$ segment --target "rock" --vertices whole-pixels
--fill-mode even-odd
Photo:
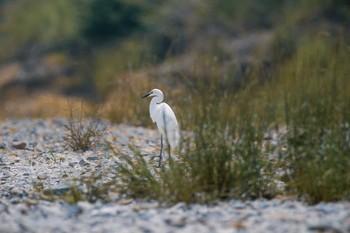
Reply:
[[[48,178],[48,175],[44,174],[40,174],[36,177],[40,180],[44,180]]]
[[[23,142],[21,143],[12,144],[12,146],[13,148],[22,150],[25,149],[25,148],[27,144]]]
[[[0,149],[6,149],[5,145],[4,144],[0,144]]]
[[[67,208],[68,213],[67,216],[68,217],[70,218],[75,217],[83,212],[83,210],[80,206],[76,205],[69,205]]]
[[[38,203],[38,201],[37,200],[29,199],[27,200],[24,201],[24,202],[27,206],[31,206],[39,204]]]
[[[187,224],[186,223],[187,218],[185,216],[177,215],[178,216],[173,216],[166,219],[165,220],[166,223],[172,226],[177,227],[183,227]]]
[[[118,206],[115,206],[107,205],[105,206],[101,206],[98,208],[96,208],[90,213],[94,216],[105,217],[109,217],[117,215],[119,211],[118,210]]]
[[[129,205],[130,204],[135,200],[131,199],[123,199],[119,201],[118,200],[118,204],[123,205]]]
[[[66,185],[62,185],[62,186],[51,189],[48,189],[44,190],[44,194],[49,195],[53,194],[54,195],[58,195],[58,196],[62,195],[72,189],[71,188],[71,187]]]
[[[23,191],[20,189],[16,187],[15,187],[11,189],[10,192],[12,195],[17,195],[22,193]]]
[[[79,162],[80,167],[81,166],[84,166],[88,163],[83,159],[82,158]]]
[[[335,227],[334,226],[321,224],[322,225],[317,225],[309,226],[308,229],[309,231],[318,232],[327,232],[340,233],[344,232],[342,230],[338,229]]]
[[[95,161],[99,159],[98,157],[94,156],[91,156],[87,157],[87,160],[91,161]]]
[[[21,162],[21,159],[20,158],[16,158],[12,161],[15,163],[17,163]]]

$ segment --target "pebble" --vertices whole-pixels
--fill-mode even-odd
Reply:
[[[119,201],[118,200],[118,204],[122,205],[126,205],[130,204],[135,200],[131,199],[123,199]]]
[[[71,189],[71,187],[67,185],[61,185],[63,186],[56,187],[52,189],[48,189],[44,190],[44,193],[47,194],[51,194],[58,195],[58,196],[62,195],[67,192]]]
[[[86,166],[88,163],[83,159],[82,158],[79,162],[80,165],[82,166]]]
[[[181,215],[176,215],[178,216],[172,216],[166,219],[165,218],[165,223],[171,226],[178,227],[183,227],[187,224],[186,223],[187,218],[186,217]]]
[[[13,148],[22,150],[25,149],[27,144],[23,142],[21,143],[16,143],[12,144],[12,146]]]
[[[36,177],[40,180],[44,180],[48,178],[48,175],[44,174],[40,174]]]
[[[154,201],[146,201],[123,198],[117,194],[108,196],[114,201],[109,203],[80,201],[75,204],[70,204],[64,201],[44,201],[41,194],[63,195],[74,187],[83,192],[86,188],[76,181],[94,174],[102,174],[102,184],[116,178],[115,169],[120,162],[119,156],[115,156],[105,145],[98,145],[94,148],[86,152],[74,152],[64,144],[65,129],[68,119],[38,120],[23,119],[19,120],[9,119],[0,124],[0,149],[2,149],[0,157],[0,232],[16,233],[27,232],[118,232],[122,233],[133,232],[161,233],[176,232],[190,233],[233,232],[261,233],[266,232],[278,233],[311,232],[350,232],[350,202],[341,201],[332,203],[321,203],[314,205],[307,205],[299,199],[290,199],[277,198],[270,200],[262,199],[251,201],[232,200],[209,205],[179,203],[169,207],[165,207]],[[124,125],[113,125],[105,121],[101,121],[101,128],[109,129],[105,136],[117,155],[121,153],[132,156],[133,152],[128,148],[132,142],[136,148],[140,148],[147,159],[159,151],[159,136],[157,131],[143,128]],[[16,148],[19,143],[23,145]]]
[[[22,193],[22,190],[18,189],[20,188],[15,187],[11,189],[10,192],[11,194],[16,195]]]

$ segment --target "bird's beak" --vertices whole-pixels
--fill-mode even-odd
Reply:
[[[145,98],[151,95],[153,92],[152,91],[142,96],[141,98]]]

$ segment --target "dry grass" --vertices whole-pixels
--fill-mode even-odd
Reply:
[[[67,131],[67,132],[64,138],[66,145],[70,148],[75,151],[85,151],[91,149],[98,143],[102,140],[101,137],[104,131],[99,126],[99,121],[95,119],[97,117],[87,119],[87,112],[84,112],[83,104],[80,105],[80,109],[76,111],[70,102],[70,116],[68,124],[65,126]]]
[[[3,110],[1,111],[0,116],[2,118],[10,117],[23,118],[27,117],[34,118],[48,118],[65,117],[69,117],[70,115],[69,107],[68,102],[70,101],[76,105],[83,102],[85,106],[89,106],[90,104],[82,99],[64,96],[57,94],[51,94],[47,93],[35,94],[23,96],[22,91],[16,96],[16,90],[14,90],[13,97],[9,97],[9,99],[2,101]]]
[[[147,73],[143,72],[141,73],[137,73],[127,74],[122,77],[118,77],[115,82],[114,87],[111,93],[108,97],[105,105],[105,109],[103,114],[114,122],[119,123],[129,123],[135,125],[150,125],[150,122],[148,114],[148,109],[149,103],[145,101],[140,98],[143,94],[156,87],[161,88],[161,86],[156,84],[149,78]]]

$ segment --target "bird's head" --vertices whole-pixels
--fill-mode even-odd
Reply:
[[[153,97],[159,97],[163,98],[163,94],[161,90],[157,89],[153,89],[153,90],[148,93],[147,93],[140,98]]]

